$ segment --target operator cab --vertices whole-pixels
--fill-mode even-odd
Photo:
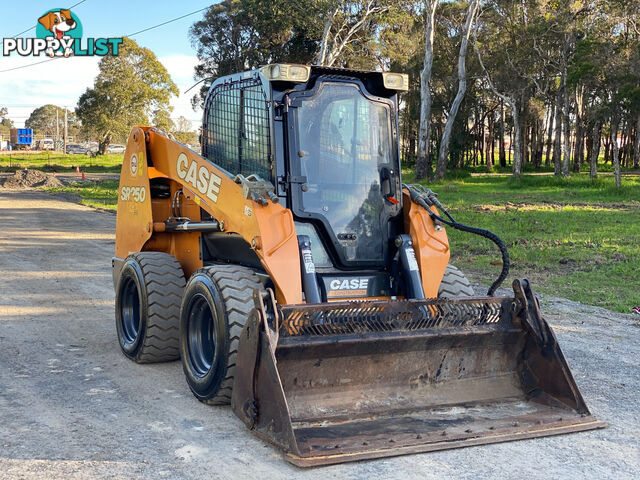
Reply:
[[[323,287],[322,297],[326,298],[336,280],[344,285],[344,274],[350,275],[348,285],[360,285],[366,272],[365,292],[360,287],[361,296],[391,295],[393,289],[390,268],[395,250],[391,241],[403,232],[402,203],[397,128],[397,92],[408,90],[408,77],[402,74],[370,72],[311,66],[277,64],[218,79],[212,86],[206,101],[202,141],[203,155],[234,177],[256,175],[272,183],[281,203],[293,212],[298,236],[306,240]]]

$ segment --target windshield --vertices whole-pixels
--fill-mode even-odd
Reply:
[[[383,259],[383,246],[386,236],[385,200],[381,191],[381,173],[390,171],[393,158],[390,111],[387,104],[370,100],[363,95],[357,85],[351,84],[324,82],[315,96],[303,100],[298,110],[299,161],[302,175],[307,177],[307,186],[303,188],[301,209],[305,212],[324,216],[330,224],[343,250],[344,258],[348,261],[378,261]]]

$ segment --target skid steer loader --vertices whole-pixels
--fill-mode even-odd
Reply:
[[[403,185],[400,178],[397,93],[408,89],[407,75],[309,66],[277,64],[216,79],[206,97],[200,155],[155,128],[133,127],[128,141],[120,181],[113,276],[116,293],[116,328],[122,353],[138,363],[181,359],[188,386],[199,400],[212,405],[231,404],[234,412],[255,434],[285,450],[287,460],[303,467],[552,435],[605,427],[591,416],[528,281],[514,281],[512,296],[492,295],[508,272],[508,255],[503,243],[491,232],[457,223],[431,191],[418,185]],[[500,248],[504,268],[486,296],[476,296],[462,272],[449,264],[449,246],[444,225],[488,238]]]

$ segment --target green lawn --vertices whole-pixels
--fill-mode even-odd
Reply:
[[[26,167],[51,172],[75,171],[76,165],[86,172],[120,172],[123,159],[123,154],[108,154],[92,158],[87,155],[72,155],[55,152],[30,154],[22,153],[18,151],[9,154],[0,155],[0,171],[12,171]]]
[[[624,312],[640,304],[638,277],[640,270],[640,176],[624,176],[622,188],[616,189],[612,175],[592,180],[584,173],[565,179],[548,176],[524,176],[520,181],[508,176],[470,177],[425,184],[438,193],[441,201],[459,222],[488,229],[499,235],[509,247],[511,262],[511,275],[503,285],[508,287],[513,278],[529,278],[536,289],[544,293]],[[472,280],[489,284],[500,271],[499,253],[492,243],[479,237],[448,228],[453,262],[467,272]],[[411,183],[411,173],[406,173],[404,181]]]
[[[425,185],[437,192],[441,201],[459,222],[488,229],[499,235],[509,247],[511,262],[510,278],[502,285],[508,288],[513,278],[529,278],[537,291],[623,312],[629,312],[630,308],[640,305],[640,292],[638,277],[640,270],[640,176],[624,176],[622,188],[616,189],[613,176],[602,176],[595,181],[582,174],[563,179],[547,176],[524,176],[519,181],[507,175],[470,177],[468,173],[460,177]],[[472,281],[489,285],[500,271],[499,251],[491,242],[480,237],[448,228],[453,262],[467,273]],[[75,183],[63,188],[49,190],[78,194],[84,204],[109,209],[116,209],[118,181]],[[404,182],[412,183],[412,172],[404,172]]]
[[[100,182],[72,182],[66,187],[46,188],[47,191],[61,193],[59,192],[75,194],[79,196],[82,204],[98,208],[110,209],[115,210],[117,207],[119,181],[102,181]]]

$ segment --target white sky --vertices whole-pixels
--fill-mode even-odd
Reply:
[[[34,109],[45,104],[53,104],[73,110],[79,97],[87,88],[92,87],[98,72],[98,63],[101,57],[72,57],[0,74],[0,105],[8,108],[8,117],[13,120],[17,127],[23,127],[25,121]],[[171,117],[176,121],[181,114],[191,121],[194,129],[200,127],[202,110],[193,111],[190,100],[197,91],[198,86],[185,95],[184,92],[194,84],[193,73],[197,60],[196,56],[182,55],[171,55],[159,58],[180,90],[180,97],[172,99],[171,105],[175,107]],[[6,69],[38,61],[44,57],[12,57],[0,57],[0,70]]]

